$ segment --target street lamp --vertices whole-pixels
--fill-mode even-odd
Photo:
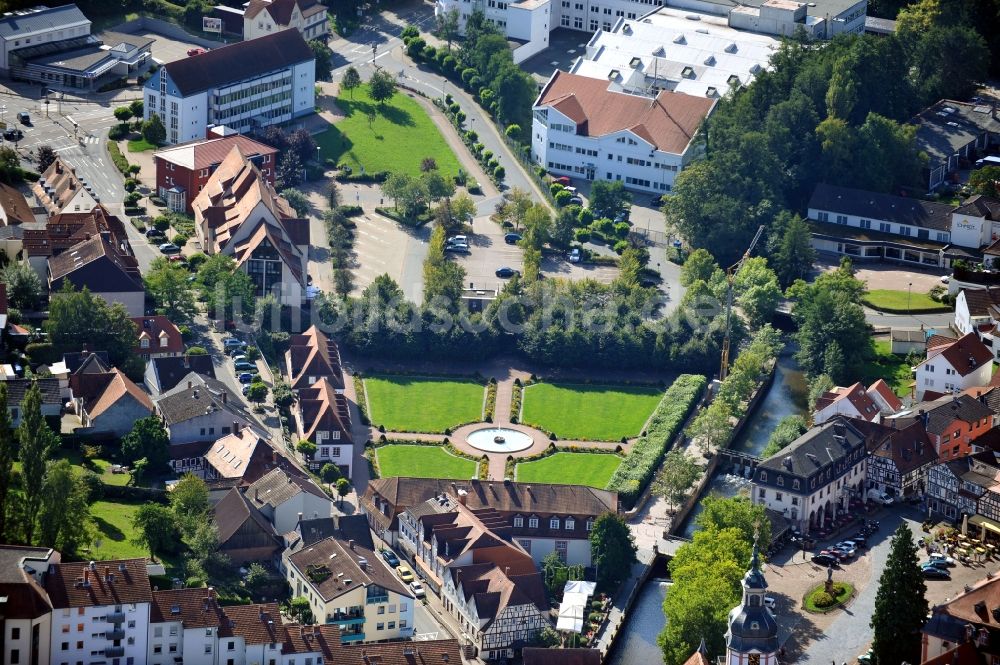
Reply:
[[[912,282],[908,282],[908,289],[907,310],[908,315],[910,312],[911,293],[912,287]]]

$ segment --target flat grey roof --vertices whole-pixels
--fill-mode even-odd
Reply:
[[[0,18],[0,37],[11,38],[28,33],[50,29],[55,29],[89,20],[75,4],[56,7],[45,8],[40,11],[27,10]]]
[[[1000,122],[995,118],[993,108],[987,104],[977,105],[946,100],[941,100],[916,116],[912,121],[917,127],[916,141],[918,150],[926,151],[931,161],[932,169],[935,162],[942,162],[973,141],[983,132],[1000,133]]]
[[[810,0],[802,3],[807,5],[807,15],[822,18],[829,14],[833,18],[858,4],[860,0]],[[732,8],[741,7],[749,7],[758,8],[768,0],[701,0],[704,2]]]

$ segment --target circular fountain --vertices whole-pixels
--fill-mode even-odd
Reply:
[[[521,451],[531,447],[533,440],[531,436],[515,429],[491,427],[473,431],[466,438],[467,442],[476,449],[491,453],[509,453]]]

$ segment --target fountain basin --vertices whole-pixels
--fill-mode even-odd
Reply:
[[[471,446],[479,450],[492,453],[509,453],[521,451],[530,448],[533,443],[533,438],[529,435],[514,429],[493,427],[476,430],[470,433],[466,439]]]

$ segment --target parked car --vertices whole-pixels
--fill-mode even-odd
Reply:
[[[811,561],[815,564],[826,567],[836,567],[839,562],[836,557],[828,553],[819,553],[811,557]]]
[[[920,570],[925,578],[931,579],[950,580],[951,578],[949,570],[932,565],[924,565]]]
[[[422,584],[417,581],[412,581],[409,586],[416,598],[422,598],[426,596],[425,590]]]
[[[871,665],[872,659],[872,649],[868,649],[866,652],[859,655],[857,661],[859,665]]]
[[[236,363],[234,367],[237,372],[250,371],[256,370],[256,365],[247,361],[242,361],[237,363]]]
[[[381,550],[381,557],[385,560],[387,564],[394,568],[398,567],[400,565],[400,561],[393,551],[387,548]]]
[[[664,195],[654,195],[650,202],[650,206],[655,208],[659,208],[663,206],[665,202],[665,198]]]
[[[507,233],[504,238],[506,244],[514,245],[522,239],[521,235],[517,233]]]
[[[867,537],[861,533],[857,533],[851,537],[850,542],[853,542],[857,546],[863,548],[867,547]]]
[[[181,250],[175,243],[166,243],[160,244],[158,248],[161,253],[166,254],[178,254]]]
[[[572,180],[567,176],[555,176],[552,181],[561,184],[564,186],[569,186]]]
[[[573,196],[568,200],[568,205],[583,205],[583,199],[579,195]]]
[[[20,141],[24,136],[23,132],[17,128],[10,128],[3,132],[3,136],[6,140],[13,141]]]
[[[468,245],[468,237],[465,235],[456,235],[450,237],[446,240],[446,244],[459,244]]]
[[[463,243],[455,243],[453,244],[446,244],[444,250],[445,252],[460,253],[472,253],[468,245]]]
[[[857,553],[853,543],[849,541],[843,541],[836,544],[834,548],[845,552],[849,554],[849,556],[853,556]]]
[[[245,354],[241,353],[237,353],[231,357],[235,363],[245,362],[249,362]]]
[[[943,570],[947,570],[950,566],[942,559],[929,559],[923,563],[921,567],[934,567],[939,568]]]
[[[880,503],[884,505],[891,505],[894,501],[893,497],[886,493],[879,491],[876,488],[868,491],[867,499],[876,503]]]
[[[241,384],[250,384],[253,379],[253,374],[250,372],[243,372],[238,375],[238,379]]]
[[[396,571],[401,580],[407,583],[414,582],[414,577],[413,572],[407,564],[401,564],[396,567]]]
[[[223,347],[226,349],[241,348],[246,346],[246,343],[239,339],[234,337],[228,337],[223,340]]]
[[[193,48],[186,51],[189,57],[198,55],[206,53],[208,49],[202,48]]]
[[[157,228],[153,227],[148,229],[145,233],[147,238],[160,238],[165,237],[165,233]]]
[[[614,222],[617,223],[624,221],[628,221],[629,217],[629,213],[626,209],[622,211],[617,213],[614,218]]]
[[[840,562],[847,561],[850,557],[848,554],[840,550],[832,548],[821,550],[820,554],[826,554],[831,556],[835,558]]]
[[[504,267],[498,268],[495,272],[496,276],[503,279],[507,279],[512,277],[515,275],[520,275],[519,271],[509,267],[505,266]]]
[[[931,552],[929,555],[928,562],[939,562],[946,566],[951,567],[956,565],[955,559],[942,553],[938,552]]]
[[[29,126],[31,125],[31,121],[29,113],[25,112],[18,112],[17,117],[19,122],[24,125]]]
[[[579,263],[582,257],[581,252],[579,248],[573,248],[569,255],[569,261],[572,263]]]
[[[244,384],[242,389],[242,393],[244,397],[248,396],[251,387],[250,384]]]
[[[172,254],[167,257],[167,260],[172,263],[186,264],[186,258],[179,254]]]

